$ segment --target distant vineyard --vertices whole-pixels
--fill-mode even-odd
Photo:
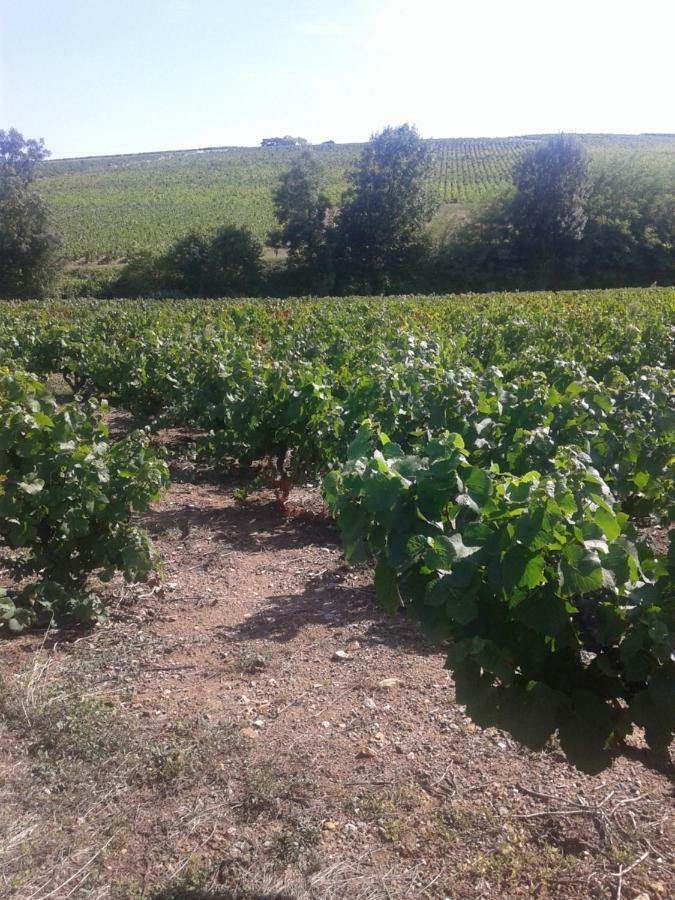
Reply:
[[[192,228],[211,230],[223,224],[247,225],[261,241],[275,224],[270,190],[297,151],[281,148],[216,148],[212,149],[51,161],[46,163],[38,187],[53,206],[56,221],[65,236],[65,252],[70,259],[116,259],[141,250],[159,251]],[[538,135],[518,138],[433,140],[432,183],[441,202],[471,205],[486,199],[508,186],[514,164],[525,149],[545,137]],[[622,136],[592,135],[584,137],[593,158],[626,160],[639,155],[641,163],[657,166],[672,165],[675,158],[675,138],[664,136]],[[314,148],[326,168],[327,192],[335,204],[345,186],[345,173],[355,161],[362,146],[358,143]]]
[[[525,149],[533,144],[533,140],[513,138],[493,141],[477,140],[450,140],[434,142],[434,154],[433,181],[442,200],[449,202],[471,203],[493,193],[509,184],[515,163]]]

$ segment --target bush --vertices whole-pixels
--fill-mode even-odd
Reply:
[[[119,570],[127,581],[145,580],[153,567],[153,554],[149,536],[129,522],[132,512],[144,511],[168,482],[168,469],[149,449],[147,436],[139,432],[120,442],[109,444],[106,425],[95,414],[105,407],[92,401],[87,411],[72,403],[59,408],[42,384],[29,374],[0,369],[0,549],[10,550],[0,561],[16,578],[30,582],[0,598],[0,625],[17,632],[28,626],[59,622],[100,620],[106,612],[100,599],[88,587],[88,577],[95,573],[105,582]]]
[[[132,257],[107,292],[109,296],[174,298],[187,296],[202,297],[225,297],[254,296],[259,292],[262,282],[261,246],[246,227],[224,226],[211,238],[193,231],[177,241],[160,257],[146,251]]]
[[[675,729],[675,664],[671,655],[675,632],[675,532],[667,556],[658,558],[638,539],[604,481],[582,454],[559,452],[550,475],[530,471],[518,476],[473,464],[460,435],[449,434],[428,444],[419,454],[407,455],[384,435],[373,453],[369,425],[363,427],[352,445],[347,464],[325,478],[326,496],[341,530],[347,560],[357,561],[370,552],[376,557],[375,587],[378,600],[392,612],[403,606],[416,614],[431,633],[452,641],[446,665],[453,670],[457,699],[479,725],[502,727],[532,749],[541,749],[556,731],[569,761],[587,772],[597,772],[610,763],[612,751],[637,724],[644,727],[649,746],[664,753]]]
[[[167,282],[166,272],[161,260],[148,251],[142,251],[131,256],[117,278],[104,289],[104,295],[111,298],[120,297],[160,297],[166,292]]]
[[[214,297],[226,297],[251,296],[256,294],[260,288],[262,246],[246,227],[225,226],[216,233],[209,246],[206,276],[206,295]]]
[[[118,283],[118,275],[119,267],[115,265],[102,264],[94,266],[73,267],[65,270],[59,286],[58,295],[62,298],[69,300],[83,298],[101,298],[111,295]]]
[[[206,237],[196,232],[192,231],[174,243],[169,249],[159,263],[159,267],[167,283],[176,286],[188,296],[203,296],[205,291],[208,273],[209,249],[209,242]]]

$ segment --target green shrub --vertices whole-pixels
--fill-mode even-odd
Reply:
[[[11,551],[0,558],[0,562],[23,584],[0,599],[0,624],[16,632],[30,625],[72,621],[96,621],[105,614],[101,600],[88,587],[88,577],[94,573],[106,581],[120,570],[128,582],[146,579],[154,562],[149,536],[129,522],[132,512],[144,511],[169,480],[167,468],[149,449],[147,436],[138,432],[117,443],[109,444],[107,427],[95,414],[106,406],[92,401],[86,411],[74,403],[59,407],[41,383],[29,374],[0,368],[0,550]]]
[[[402,607],[414,612],[430,632],[452,641],[447,663],[454,673],[457,699],[479,725],[502,727],[532,749],[540,749],[556,731],[570,763],[594,773],[610,763],[612,750],[637,724],[644,727],[648,744],[656,751],[666,751],[675,729],[675,533],[671,533],[670,553],[659,558],[641,541],[587,455],[560,448],[548,473],[530,471],[518,476],[502,472],[497,465],[475,465],[460,435],[447,434],[410,456],[381,434],[380,448],[373,451],[369,422],[353,442],[346,465],[325,477],[326,496],[341,531],[347,560],[358,561],[370,553],[376,557],[375,586],[378,599],[390,612]]]

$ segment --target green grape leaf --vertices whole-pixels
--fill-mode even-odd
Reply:
[[[520,544],[517,544],[507,550],[502,560],[502,573],[504,589],[509,593],[516,587],[534,588],[545,580],[544,572],[545,566],[545,560],[543,556],[532,553],[530,549]]]
[[[561,590],[565,596],[581,595],[600,588],[603,586],[602,564],[597,552],[585,548],[579,544],[570,543],[564,549],[560,559],[559,570],[559,578]]]

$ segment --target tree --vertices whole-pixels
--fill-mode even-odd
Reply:
[[[587,207],[590,191],[587,154],[579,140],[572,135],[558,134],[524,156],[517,165],[514,173],[515,193],[508,213],[509,221],[514,231],[516,251],[527,266],[540,265],[554,269],[570,260],[583,236],[587,221]]]
[[[243,296],[255,294],[259,290],[262,272],[261,262],[262,246],[246,227],[225,226],[216,233],[209,247],[205,283],[206,293],[211,296]]]
[[[6,132],[0,129],[0,294],[6,297],[43,297],[55,284],[61,265],[58,255],[60,241],[51,224],[49,209],[46,203],[30,186],[35,177],[38,163],[48,155],[42,140],[26,139],[15,128]]]
[[[189,296],[240,296],[256,293],[260,285],[262,247],[246,227],[224,226],[210,239],[194,230],[173,244],[159,262],[159,267],[165,287],[177,289]]]
[[[160,257],[146,251],[139,253],[130,259],[112,288],[116,295],[133,296],[183,296],[230,297],[252,295],[260,289],[262,270],[261,262],[262,246],[246,227],[224,226],[211,239],[194,230],[178,240]]]
[[[168,285],[167,265],[164,257],[158,257],[146,248],[131,255],[119,275],[108,285],[103,288],[102,295],[106,297],[124,297],[129,298],[174,295],[176,286],[172,283]]]
[[[652,283],[671,284],[675,281],[675,171],[664,171],[646,166],[643,161],[628,161],[619,166],[614,159],[602,164],[596,164],[588,210],[588,222],[580,245],[581,269],[587,282],[600,286],[648,285]]]
[[[269,239],[272,246],[283,247],[288,250],[287,266],[295,271],[304,270],[308,288],[314,286],[327,271],[327,220],[330,208],[330,201],[322,190],[324,172],[323,168],[310,151],[303,151],[292,163],[288,171],[282,174],[272,197],[276,216],[280,225],[279,229],[270,233]]]
[[[174,243],[166,253],[160,263],[160,268],[165,274],[170,282],[189,296],[203,296],[208,275],[210,244],[207,238],[196,231],[192,231]]]
[[[388,127],[378,134],[373,135],[352,172],[348,174],[349,187],[343,196],[343,203],[337,226],[337,256],[340,280],[343,289],[378,293],[411,286],[427,251],[426,230],[433,208],[428,190],[428,177],[432,155],[414,127],[405,124],[398,127]]]
[[[38,164],[51,153],[45,148],[43,139],[25,139],[17,130],[12,128],[7,132],[0,130],[0,178],[10,175],[17,175],[26,185],[35,179]]]

